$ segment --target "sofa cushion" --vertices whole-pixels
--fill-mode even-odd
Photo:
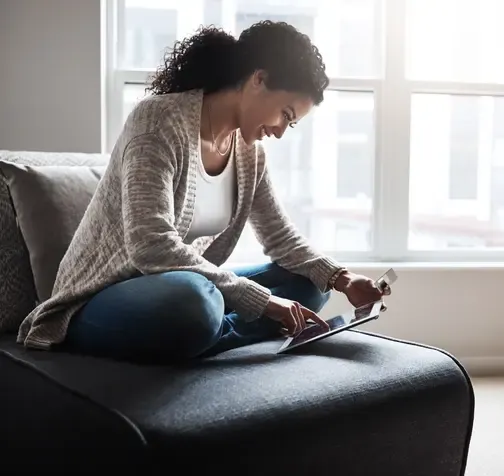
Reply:
[[[133,423],[149,446],[161,475],[168,468],[184,467],[184,474],[215,473],[222,475],[325,475],[343,474],[347,476],[386,474],[390,476],[463,475],[473,420],[474,399],[469,377],[454,358],[439,350],[353,331],[347,331],[284,356],[275,354],[282,342],[272,341],[232,350],[211,358],[176,366],[145,366],[64,353],[27,350],[12,340],[0,339],[0,352],[26,364],[26,372],[48,376],[55,386],[63,387],[107,408]],[[1,404],[2,387],[0,379],[0,409],[19,416],[0,430],[10,448],[23,447],[30,437],[30,449],[35,447],[33,422],[45,413],[58,422],[58,416],[44,405],[32,407],[23,395],[31,394],[17,379],[4,390],[5,398],[26,403],[7,407]],[[64,435],[51,435],[51,427],[41,431],[51,455],[51,444],[57,452],[58,441],[66,441]],[[32,399],[49,400],[49,390],[41,390]],[[65,456],[82,449],[65,445]],[[77,417],[70,412],[61,416],[70,421]],[[93,448],[92,434],[84,445]]]
[[[88,206],[106,167],[102,166],[91,167],[85,166],[27,166],[0,161],[0,168],[7,183],[20,230],[28,251],[38,300],[43,301],[50,297],[59,265]]]
[[[37,299],[28,252],[21,236],[7,185],[4,177],[0,172],[0,333],[7,332],[16,332],[21,322],[34,307]],[[10,151],[0,150],[0,160],[20,164],[35,166],[53,165],[72,166],[102,166],[108,163],[109,156],[105,154],[63,153],[54,153],[23,151]]]

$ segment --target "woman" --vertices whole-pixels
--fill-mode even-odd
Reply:
[[[381,293],[370,279],[355,274],[312,249],[289,222],[274,195],[260,141],[264,136],[281,138],[287,127],[293,127],[316,105],[321,104],[328,82],[322,57],[307,37],[288,24],[264,21],[243,32],[238,40],[215,28],[201,29],[197,34],[177,44],[155,76],[150,89],[153,94],[141,102],[130,115],[112,153],[109,166],[62,261],[51,298],[36,308],[23,322],[18,339],[27,346],[47,349],[53,346],[94,355],[131,360],[165,362],[204,356],[278,336],[281,332],[293,334],[305,328],[307,319],[324,326],[324,321],[316,314],[327,301],[331,288],[345,293],[352,305],[359,306],[381,298]],[[272,264],[230,271],[221,268],[233,250],[247,221],[249,221]]]

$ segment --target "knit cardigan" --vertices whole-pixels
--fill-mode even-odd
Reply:
[[[107,168],[60,265],[51,298],[36,307],[21,323],[17,341],[29,347],[46,349],[64,340],[71,317],[98,292],[115,283],[137,276],[179,270],[196,272],[211,280],[224,296],[225,303],[247,321],[255,320],[263,314],[270,297],[270,290],[248,279],[221,268],[231,254],[245,225],[249,221],[266,255],[283,268],[308,278],[322,291],[327,290],[329,278],[341,268],[338,263],[312,249],[288,219],[274,193],[266,167],[264,149],[258,144],[247,145],[238,131],[235,147],[237,194],[233,215],[227,228],[217,236],[200,238],[193,244],[184,243],[194,213],[199,146],[201,110],[203,95],[201,90],[150,97],[140,102],[129,116],[114,148]]]

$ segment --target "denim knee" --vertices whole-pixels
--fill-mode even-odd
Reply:
[[[219,340],[222,329],[224,314],[224,299],[221,293],[211,281],[199,274],[191,272],[176,272],[164,273],[170,280],[169,290],[166,294],[166,333],[177,336],[178,341],[176,346],[178,356],[182,358],[190,358],[195,357],[214,345]]]
[[[136,361],[167,362],[195,357],[214,345],[220,338],[224,321],[224,300],[222,294],[211,281],[196,273],[175,271],[171,272],[143,276],[119,283],[101,291],[72,319],[64,342],[69,348],[93,355],[108,356]]]
[[[330,291],[326,292],[321,292],[317,286],[309,279],[300,276],[296,276],[298,290],[296,301],[300,303],[303,306],[317,313],[321,311],[329,299],[331,294]]]
[[[177,312],[173,313],[176,309],[171,309],[169,313],[176,320],[174,324],[180,339],[184,357],[195,357],[214,345],[219,340],[222,328],[224,316],[224,299],[221,293],[210,280],[197,273],[182,272],[177,284]],[[170,303],[173,307],[173,298]]]

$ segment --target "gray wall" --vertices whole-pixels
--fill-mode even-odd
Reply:
[[[100,69],[100,0],[0,0],[0,149],[83,152],[99,152],[101,148]]]

